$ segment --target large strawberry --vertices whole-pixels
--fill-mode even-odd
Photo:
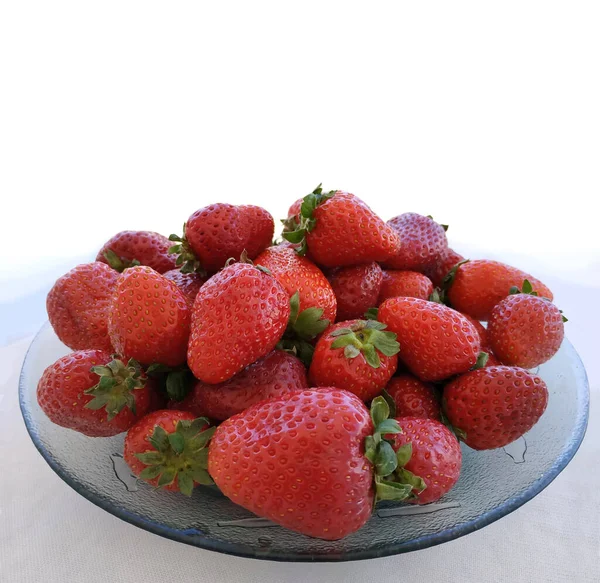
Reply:
[[[361,318],[368,309],[376,306],[383,279],[382,270],[377,262],[354,266],[335,268],[329,272],[328,278],[337,300],[337,320],[341,321]]]
[[[126,363],[113,357],[107,352],[99,350],[82,350],[64,356],[45,369],[37,387],[37,399],[41,408],[53,423],[79,432],[92,437],[108,437],[125,431],[139,418],[145,415],[151,408],[154,401],[152,394],[154,390],[153,381],[145,376],[139,364],[132,360]]]
[[[493,308],[487,330],[491,347],[502,363],[527,368],[533,368],[549,360],[559,349],[564,337],[564,318],[561,312],[553,303],[536,295],[529,281],[524,281],[522,293],[517,289]]]
[[[282,237],[295,244],[300,244],[299,253],[303,255],[307,247],[317,264],[327,267],[337,267],[385,260],[397,253],[400,246],[400,239],[394,230],[383,222],[362,200],[352,194],[341,191],[324,193],[320,186],[305,197],[301,207],[300,221],[295,230],[284,232]]]
[[[176,366],[185,363],[190,324],[190,307],[186,298],[174,283],[147,266],[136,266],[127,269],[119,278],[108,312],[108,332],[115,350],[119,353],[147,365],[157,363],[169,366]]]
[[[450,248],[446,248],[435,263],[435,264],[424,270],[424,274],[430,279],[435,286],[441,287],[444,279],[452,269],[454,267],[459,263],[465,260],[463,256]]]
[[[184,273],[179,269],[175,269],[166,272],[162,275],[166,278],[174,282],[182,293],[188,300],[191,306],[193,304],[196,296],[200,288],[207,279],[207,277],[197,273]]]
[[[548,398],[548,390],[541,377],[520,368],[505,366],[493,366],[472,371],[460,376],[444,388],[444,405],[446,416],[466,444],[476,450],[492,449],[502,447],[516,440],[533,427],[546,409]]]
[[[168,238],[155,232],[147,231],[122,231],[115,235],[105,243],[97,254],[96,261],[105,262],[118,272],[120,272],[129,267],[137,265],[147,265],[161,274],[176,267],[176,257],[168,252],[172,244]]]
[[[387,299],[400,296],[407,297],[413,297],[428,300],[433,291],[433,286],[431,280],[421,273],[413,271],[385,270],[383,276],[378,302],[381,303]]]
[[[433,385],[422,381],[410,374],[402,374],[391,378],[385,390],[395,405],[395,417],[412,417],[427,418],[441,420],[441,406]]]
[[[530,282],[533,290],[541,296],[553,299],[552,293],[543,283],[524,272],[516,268],[497,261],[487,260],[471,260],[458,265],[449,275],[445,284],[447,288],[447,297],[451,306],[458,310],[467,314],[478,320],[487,321],[495,305],[509,295],[511,288],[515,287],[520,288],[525,280]]]
[[[396,370],[398,359],[397,355],[399,348],[395,334],[384,330],[386,326],[374,320],[354,320],[338,323],[331,327],[322,335],[317,343],[308,376],[315,386],[334,386],[350,391],[365,401],[372,399],[382,391]]]
[[[178,254],[177,263],[183,272],[202,271],[214,272],[222,268],[230,258],[239,260],[244,250],[250,259],[254,259],[271,244],[274,232],[274,219],[264,208],[251,205],[234,206],[230,204],[218,203],[198,210],[192,214],[184,225],[184,236],[171,235],[170,240],[176,243],[170,250]]]
[[[57,280],[47,296],[46,304],[49,320],[58,337],[65,345],[74,350],[81,350],[94,348],[109,351],[113,351],[107,329],[107,311],[119,274],[103,263],[94,262],[92,263],[79,265]]]
[[[438,381],[465,372],[475,365],[481,347],[478,333],[471,323],[461,314],[443,305],[415,298],[397,297],[386,300],[379,308],[378,319],[386,325],[390,331],[396,333],[400,348],[399,356],[413,374],[425,381]]]
[[[227,267],[209,279],[198,292],[192,312],[191,332],[188,349],[188,365],[197,378],[207,383],[214,384],[226,381],[244,368],[272,350],[281,338],[286,328],[290,314],[290,300],[287,292],[276,279],[262,268],[246,263],[236,263]]]

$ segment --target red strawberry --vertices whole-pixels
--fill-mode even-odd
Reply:
[[[107,329],[107,311],[119,274],[101,262],[87,264],[79,265],[57,280],[47,296],[46,304],[49,320],[58,337],[65,345],[74,350],[80,350],[94,348],[111,352],[112,348]]]
[[[206,282],[207,278],[197,273],[183,273],[178,268],[164,273],[163,276],[175,283],[179,289],[187,299],[191,306],[193,304],[196,296],[201,286]]]
[[[317,343],[308,376],[316,386],[334,386],[350,391],[365,401],[372,399],[382,391],[396,370],[398,346],[395,335],[384,330],[385,326],[379,322],[372,320],[352,320],[333,325],[323,334]]]
[[[168,252],[171,244],[168,238],[155,232],[145,231],[122,231],[115,235],[105,243],[97,254],[96,261],[106,263],[119,272],[129,267],[137,265],[147,265],[159,273],[163,273],[176,267],[176,257]]]
[[[207,383],[214,384],[228,380],[244,368],[272,350],[283,335],[290,315],[290,302],[287,292],[273,276],[248,263],[237,263],[227,267],[212,277],[198,292],[192,312],[191,334],[188,349],[188,365],[197,378]]]
[[[424,382],[409,374],[402,374],[391,379],[385,389],[395,404],[395,417],[415,417],[441,420],[441,407],[432,384]]]
[[[477,450],[500,448],[516,440],[533,427],[546,409],[548,398],[548,392],[544,381],[538,376],[520,368],[505,366],[497,366],[483,368],[469,372],[459,377],[447,385],[444,390],[444,400],[446,416],[452,424],[460,433],[464,442],[470,447]]]
[[[392,439],[392,447],[397,452],[399,468],[395,472],[401,481],[414,484],[414,496],[406,500],[420,504],[425,504],[437,501],[455,485],[459,478],[462,462],[462,455],[460,445],[456,438],[448,428],[438,420],[413,417],[397,418],[398,423],[402,429],[402,433],[395,434]]]
[[[152,403],[153,380],[146,378],[137,362],[130,360],[126,365],[120,360],[115,359],[107,352],[99,350],[82,350],[64,356],[45,369],[37,387],[37,397],[39,405],[53,423],[79,432],[92,437],[109,437],[125,431],[150,410]]]
[[[396,297],[386,300],[379,308],[378,319],[388,326],[389,330],[396,333],[400,348],[399,356],[413,374],[425,381],[438,381],[465,372],[475,364],[480,350],[480,340],[475,328],[463,315],[443,305],[415,298]]]
[[[170,240],[177,242],[170,250],[179,254],[176,265],[181,265],[183,273],[202,270],[214,272],[224,267],[229,258],[239,260],[244,250],[250,259],[254,259],[271,244],[274,232],[274,218],[263,208],[251,205],[236,206],[223,203],[217,203],[201,209],[192,214],[184,226],[184,238],[170,235]]]
[[[398,233],[401,241],[401,247],[395,255],[385,260],[384,264],[387,269],[422,271],[434,265],[447,248],[447,240],[444,227],[434,221],[429,217],[420,215],[416,213],[405,213],[387,221],[389,225]]]
[[[190,323],[190,309],[188,301],[176,285],[149,267],[142,266],[128,268],[120,277],[108,311],[108,330],[113,346],[118,353],[137,360],[144,364],[160,363],[169,366],[176,366],[185,363]]]
[[[452,269],[454,267],[459,263],[465,260],[463,256],[449,248],[446,248],[435,263],[434,265],[424,270],[425,275],[427,275],[434,285],[434,286],[441,287],[444,279]]]
[[[303,255],[307,246],[316,263],[328,267],[337,267],[385,260],[397,253],[400,245],[399,238],[393,229],[388,226],[360,199],[354,195],[343,191],[323,193],[320,185],[314,192],[306,196],[302,204],[300,222],[296,230],[283,233],[283,237],[294,244],[302,244],[298,251]]]
[[[201,454],[213,433],[215,428],[209,428],[207,420],[201,418],[196,420],[191,413],[173,410],[160,410],[148,415],[139,421],[129,430],[125,439],[124,458],[134,474],[152,485],[170,491],[180,491],[189,496],[196,484],[212,484],[212,480],[206,470],[206,463]]]
[[[379,304],[392,297],[413,297],[428,300],[433,291],[433,286],[431,281],[424,275],[420,273],[412,271],[387,270],[383,272],[383,279],[378,300]]]
[[[183,401],[170,403],[172,408],[189,411],[198,417],[204,416],[221,421],[241,412],[254,404],[267,399],[280,396],[286,393],[304,389],[308,387],[305,367],[298,358],[279,350],[274,350],[266,356],[258,360],[224,383],[210,385],[198,380],[193,389]]]
[[[462,315],[473,325],[477,332],[479,336],[481,345],[481,350],[485,351],[489,351],[489,346],[488,333],[486,328],[477,320],[468,315],[463,313]]]
[[[523,292],[510,295],[495,306],[492,311],[488,327],[490,344],[495,354],[503,364],[529,368],[533,368],[547,361],[557,352],[561,345],[564,337],[564,319],[559,309],[549,301],[526,292],[531,287],[526,279]]]
[[[336,316],[337,303],[334,292],[325,276],[319,268],[307,258],[298,255],[292,248],[283,245],[269,247],[256,258],[255,263],[268,269],[287,292],[291,299],[295,292],[299,293],[299,311],[314,307],[323,309],[322,317],[334,323]]]
[[[328,273],[328,278],[337,300],[337,320],[341,321],[362,318],[367,310],[377,305],[378,298],[382,283],[383,276],[381,268],[376,262],[361,265],[337,268]]]
[[[301,207],[303,202],[304,202],[304,198],[299,198],[289,207],[288,214],[288,218],[294,217],[298,217],[301,211]]]
[[[512,287],[520,287],[526,279],[530,281],[533,288],[541,296],[553,299],[551,291],[542,283],[528,274],[518,269],[496,261],[488,260],[471,260],[459,266],[453,276],[448,283],[447,297],[452,307],[471,316],[476,319],[486,321],[490,316],[495,305],[508,296]]]

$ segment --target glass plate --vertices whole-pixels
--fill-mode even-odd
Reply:
[[[122,457],[124,434],[110,438],[90,438],[52,424],[39,408],[36,398],[36,386],[44,368],[69,351],[57,338],[47,322],[34,339],[25,358],[20,379],[20,405],[27,428],[36,447],[53,470],[68,484],[87,499],[123,520],[161,536],[202,548],[241,556],[284,561],[338,561],[374,558],[421,549],[448,541],[479,529],[515,510],[543,490],[565,467],[576,452],[584,436],[588,418],[589,394],[586,373],[579,357],[567,339],[554,359],[540,367],[539,373],[547,383],[550,395],[548,408],[538,424],[524,437],[504,449],[476,452],[463,445],[463,467],[461,476],[455,488],[438,503],[422,507],[389,503],[379,505],[373,517],[362,529],[340,541],[322,541],[291,532],[256,517],[230,501],[213,488],[197,488],[191,498],[155,489],[132,476]]]

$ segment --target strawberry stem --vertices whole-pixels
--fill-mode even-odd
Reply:
[[[197,273],[202,276],[206,276],[206,273],[203,269],[199,259],[194,252],[191,247],[185,236],[186,223],[183,224],[183,234],[181,237],[175,234],[169,235],[169,240],[176,243],[168,249],[168,254],[177,254],[176,264],[182,273]]]

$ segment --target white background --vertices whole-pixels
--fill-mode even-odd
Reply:
[[[30,335],[44,319],[44,296],[56,277],[76,263],[91,258],[109,236],[125,228],[178,232],[191,212],[214,201],[261,204],[282,219],[290,203],[322,181],[327,188],[345,188],[362,197],[385,218],[415,210],[449,224],[452,246],[471,257],[492,257],[515,263],[547,281],[570,318],[568,333],[589,367],[596,365],[600,291],[600,249],[596,204],[600,191],[600,6],[595,2],[392,2],[32,2],[22,0],[0,3],[0,343],[11,344]],[[577,477],[571,468],[528,507],[484,531],[447,545],[410,556],[352,565],[307,569],[226,558],[157,539],[100,512],[59,482],[27,446],[28,476],[38,484],[37,497],[17,500],[28,527],[2,549],[10,556],[31,546],[32,556],[0,564],[14,581],[91,581],[96,560],[57,544],[35,518],[45,511],[38,491],[50,482],[63,508],[78,509],[72,523],[56,523],[59,538],[83,516],[95,526],[87,553],[105,564],[114,553],[114,579],[103,571],[104,580],[137,581],[137,573],[189,574],[192,562],[200,580],[296,581],[309,571],[311,580],[333,581],[359,573],[362,581],[400,580],[403,566],[417,569],[423,556],[422,577],[479,582],[489,562],[488,581],[531,581],[546,568],[543,581],[594,580],[600,575],[600,502],[589,484],[600,476],[580,463]],[[587,488],[575,514],[583,523],[567,524],[552,511],[577,485]],[[26,340],[3,350],[13,367],[0,380],[13,382]],[[597,431],[592,442],[589,435],[580,459],[593,460],[600,450]],[[509,532],[519,532],[523,539],[507,540]],[[2,535],[20,525],[9,521]],[[135,553],[126,541],[137,541]]]

